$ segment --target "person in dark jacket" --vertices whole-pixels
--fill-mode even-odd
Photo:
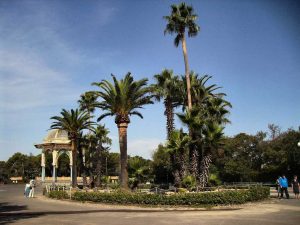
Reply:
[[[295,198],[298,199],[299,199],[299,185],[300,187],[299,182],[296,175],[295,174],[293,181],[291,183],[292,188],[295,195]]]

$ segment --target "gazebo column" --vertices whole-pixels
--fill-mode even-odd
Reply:
[[[42,182],[45,182],[45,152],[43,149],[41,156],[41,162],[42,172],[41,176],[42,178]]]
[[[53,183],[56,183],[57,179],[57,173],[56,175],[57,169],[56,170],[57,162],[57,150],[53,150],[52,155],[53,160],[52,164],[53,168],[52,179],[53,177]]]
[[[70,182],[72,185],[72,180],[73,168],[72,170],[73,160],[72,151],[68,151],[69,158],[70,162]]]

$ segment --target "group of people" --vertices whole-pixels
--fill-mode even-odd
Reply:
[[[30,180],[30,182],[28,183],[26,183],[25,187],[24,196],[28,198],[33,198],[34,196],[35,183],[34,180]]]
[[[279,198],[283,198],[284,193],[285,195],[285,196],[288,200],[289,198],[288,188],[289,184],[287,179],[284,174],[281,177],[280,175],[276,181],[276,189],[278,194],[277,197]],[[300,185],[298,179],[296,175],[295,174],[292,183],[291,181],[291,186],[296,199],[299,199],[299,191]]]

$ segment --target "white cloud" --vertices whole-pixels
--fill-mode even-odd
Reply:
[[[70,82],[69,78],[64,74],[51,68],[43,62],[43,60],[34,54],[30,53],[26,54],[22,51],[17,52],[12,49],[9,51],[0,51],[0,77],[1,81],[0,86],[1,94],[0,109],[8,111],[13,111],[22,109],[38,107],[46,105],[60,104],[68,99],[71,94],[71,91],[66,84]]]
[[[76,46],[73,47],[65,34],[67,29],[74,30],[76,26],[69,28],[67,22],[62,19],[61,5],[58,2],[55,6],[52,4],[40,4],[37,2],[28,2],[19,7],[25,8],[22,13],[16,17],[17,10],[12,9],[8,10],[0,9],[0,97],[0,107],[1,111],[13,111],[44,106],[55,105],[62,105],[69,101],[74,100],[74,96],[81,94],[75,84],[76,70],[80,69],[84,65],[89,65],[93,64],[99,66],[105,63],[104,53],[95,57],[85,54]],[[90,14],[85,14],[89,17],[86,21],[97,21],[97,28],[108,23],[113,16],[115,9],[102,7],[100,15],[96,18],[99,9],[97,4],[95,10]],[[49,10],[54,6],[58,10]],[[109,53],[108,58],[115,53]]]
[[[162,143],[163,142],[159,139],[155,138],[144,138],[142,139],[134,139],[130,140],[130,138],[127,142],[127,150],[129,155],[134,156],[138,155],[148,159],[151,159],[154,151],[160,143]],[[118,139],[113,139],[113,141],[112,150],[115,152],[119,152],[119,144],[117,140]]]
[[[145,139],[131,140],[128,144],[128,154],[133,156],[137,155],[142,156],[145,158],[149,159],[151,158],[154,151],[161,142],[162,144],[162,141],[158,139],[152,138],[143,138]]]

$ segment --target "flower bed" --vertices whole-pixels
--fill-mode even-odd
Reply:
[[[252,201],[256,201],[268,198],[270,194],[270,190],[269,187],[263,187],[252,187],[248,189],[236,190],[229,190],[217,192],[188,193],[178,193],[171,196],[154,194],[138,193],[124,192],[118,191],[110,193],[90,192],[85,192],[79,191],[72,193],[72,199],[78,201],[84,202],[86,201],[104,203],[114,204],[147,205],[154,205],[187,206],[219,205],[241,204]],[[64,191],[52,191],[47,195],[51,198],[64,199],[68,199],[69,197],[68,193]]]

